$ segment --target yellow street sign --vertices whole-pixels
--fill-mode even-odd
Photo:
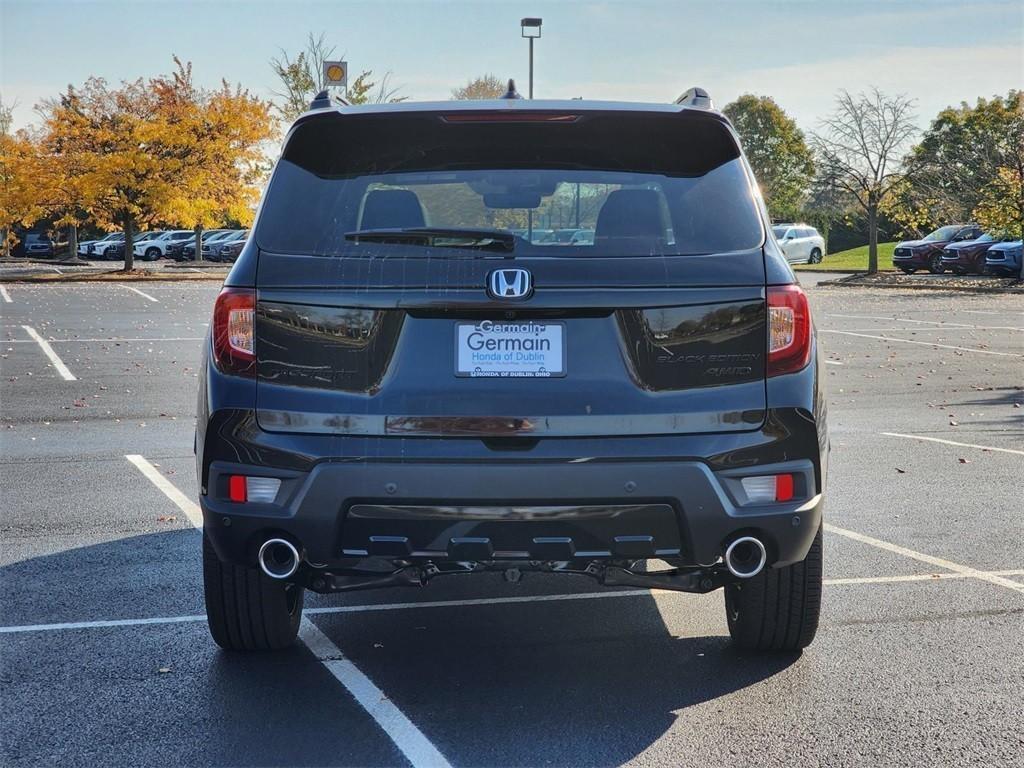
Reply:
[[[325,61],[323,65],[324,79],[326,86],[338,86],[347,87],[347,73],[348,71],[347,62],[341,61]]]

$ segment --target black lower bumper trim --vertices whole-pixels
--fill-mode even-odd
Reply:
[[[486,561],[403,566],[389,572],[376,572],[347,569],[323,571],[307,571],[300,576],[305,588],[324,594],[402,586],[423,587],[436,576],[504,571],[509,581],[518,581],[523,571],[585,575],[608,587],[635,587],[641,589],[660,589],[692,593],[706,593],[738,580],[722,564],[698,569],[671,569],[653,572],[637,572],[624,565],[606,564],[598,562],[582,563],[549,561],[524,563],[520,562]]]

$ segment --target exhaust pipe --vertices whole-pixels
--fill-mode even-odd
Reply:
[[[759,574],[765,566],[767,557],[765,547],[759,539],[749,536],[742,536],[731,542],[725,551],[724,561],[730,573],[741,579],[751,578]]]
[[[273,579],[286,579],[294,575],[298,568],[301,560],[299,552],[291,542],[280,538],[272,538],[265,541],[258,552],[258,560],[261,570],[269,577]]]

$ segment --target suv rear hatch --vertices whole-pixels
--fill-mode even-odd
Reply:
[[[742,431],[760,428],[765,418],[766,313],[763,229],[747,171],[730,128],[717,114],[678,108],[645,111],[486,103],[473,107],[436,105],[431,109],[330,110],[303,118],[292,131],[268,189],[253,236],[259,250],[255,331],[258,424],[268,431],[391,436],[514,437],[620,436]],[[585,232],[574,244],[567,228]]]

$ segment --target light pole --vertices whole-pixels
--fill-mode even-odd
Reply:
[[[533,74],[534,69],[533,62],[534,39],[541,37],[542,18],[533,17],[521,18],[521,36],[525,38],[529,39],[529,98],[533,99],[533,83],[534,79]]]

